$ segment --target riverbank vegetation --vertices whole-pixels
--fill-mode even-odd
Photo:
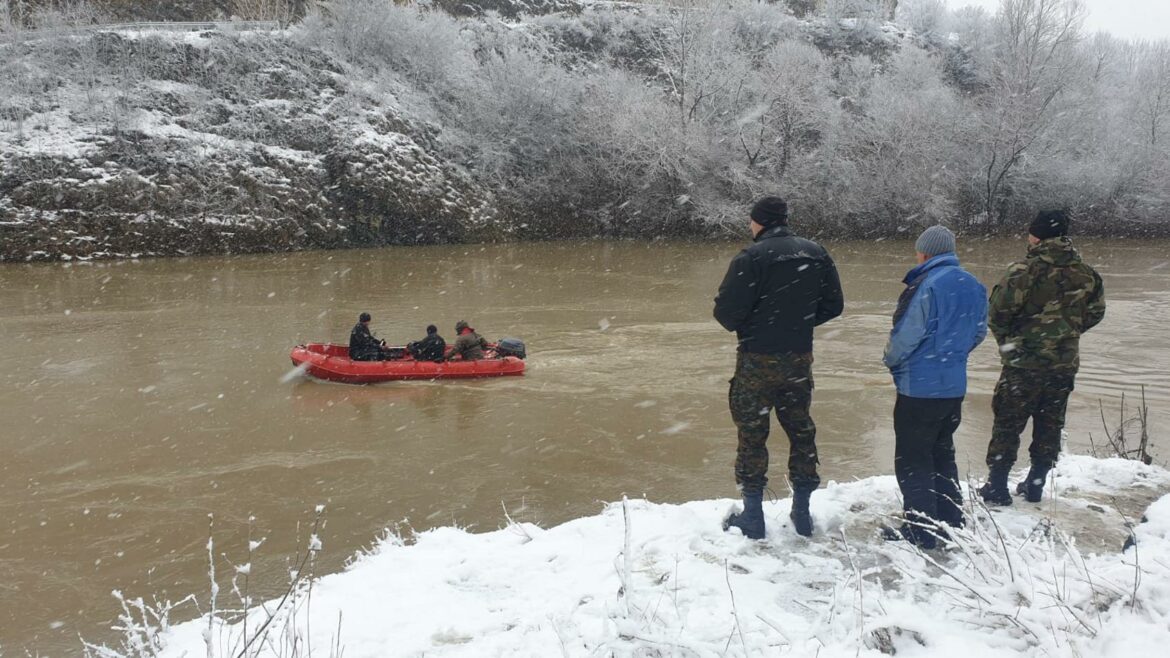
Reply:
[[[84,4],[2,0],[0,9],[0,226],[0,260],[265,251],[316,247],[604,236],[709,236],[741,233],[745,206],[757,195],[778,191],[791,199],[795,220],[809,232],[850,237],[898,236],[937,221],[971,233],[1015,232],[1039,207],[1062,206],[1075,211],[1080,232],[1123,235],[1163,233],[1170,229],[1170,43],[1133,43],[1083,29],[1083,8],[1073,0],[1004,0],[998,13],[948,9],[938,0],[789,0],[769,4],[735,0],[673,0],[661,3],[501,0],[471,2],[362,0],[197,2],[143,4],[143,18],[271,20],[167,29],[99,25],[135,17],[125,3]]]

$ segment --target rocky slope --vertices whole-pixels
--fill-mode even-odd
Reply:
[[[345,75],[343,64],[323,51],[304,47],[280,31],[210,32],[139,33],[122,31],[95,31],[74,36],[29,39],[0,45],[2,56],[14,65],[8,70],[29,93],[3,97],[0,108],[0,260],[24,260],[264,251],[363,244],[431,242],[491,237],[490,192],[470,181],[465,172],[435,156],[427,126],[415,124],[386,97]]]

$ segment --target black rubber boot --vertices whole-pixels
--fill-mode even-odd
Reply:
[[[1010,506],[1012,502],[1012,497],[1007,484],[1010,467],[993,467],[990,471],[988,481],[978,491],[985,504],[995,506]]]
[[[765,522],[762,507],[763,492],[755,494],[743,494],[744,508],[742,512],[729,515],[723,522],[723,529],[726,531],[733,527],[739,528],[744,536],[754,540],[765,539]]]
[[[803,536],[808,537],[813,534],[813,523],[809,507],[809,501],[813,489],[803,488],[793,490],[793,500],[790,518],[797,534]]]
[[[1026,478],[1017,485],[1017,493],[1023,495],[1028,502],[1038,503],[1042,500],[1043,490],[1050,467],[1033,464],[1030,469]]]

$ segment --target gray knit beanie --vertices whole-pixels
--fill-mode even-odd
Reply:
[[[920,235],[915,244],[916,251],[929,257],[933,257],[942,254],[954,252],[956,248],[956,241],[953,233],[943,225],[936,225],[928,228]]]

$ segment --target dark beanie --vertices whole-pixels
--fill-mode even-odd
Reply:
[[[362,312],[359,317],[359,322],[369,322],[371,319],[371,315],[366,312]]]
[[[782,197],[768,196],[757,201],[753,207],[750,214],[751,219],[762,226],[769,227],[780,225],[787,225],[788,217],[788,209],[786,201]]]
[[[439,331],[435,325],[431,324],[426,327],[426,330],[427,334],[435,334]]]
[[[1029,227],[1029,234],[1041,240],[1064,236],[1068,233],[1070,220],[1066,211],[1062,210],[1045,210],[1039,212]]]

